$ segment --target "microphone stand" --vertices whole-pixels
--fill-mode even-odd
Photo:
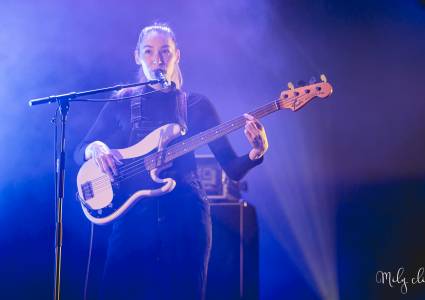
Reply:
[[[61,268],[62,253],[63,231],[62,213],[64,196],[65,182],[65,131],[66,119],[69,108],[70,102],[79,101],[78,97],[113,91],[117,91],[126,88],[152,84],[164,83],[162,78],[158,80],[152,80],[145,82],[122,85],[80,92],[71,92],[66,94],[50,96],[42,98],[32,99],[29,102],[29,106],[54,103],[58,103],[61,116],[60,145],[60,153],[55,162],[55,174],[56,178],[55,183],[56,220],[55,233],[55,265],[54,288],[54,300],[60,300],[60,290]],[[55,139],[55,148],[58,142]]]

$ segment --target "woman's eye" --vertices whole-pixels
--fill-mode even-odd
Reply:
[[[168,49],[164,49],[163,51],[162,49],[162,54],[166,54],[166,55],[170,54],[170,50]]]
[[[153,52],[149,49],[145,49],[147,50],[144,50],[144,54],[150,54]]]

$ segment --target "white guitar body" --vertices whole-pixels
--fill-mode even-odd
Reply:
[[[155,189],[142,189],[134,192],[115,209],[113,204],[114,196],[113,182],[111,182],[108,176],[104,174],[93,159],[89,159],[81,167],[77,176],[78,196],[81,202],[83,212],[90,221],[96,224],[106,224],[118,218],[139,200],[143,198],[162,195],[170,192],[176,187],[176,182],[171,178],[159,178],[158,174],[165,168],[155,168],[149,171],[150,178],[153,182],[163,185]],[[156,150],[161,151],[173,140],[181,135],[181,127],[177,124],[167,124],[156,129],[139,142],[125,149],[117,149],[113,150],[121,159],[122,163],[126,160],[141,157]]]

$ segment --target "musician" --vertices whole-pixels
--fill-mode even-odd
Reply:
[[[113,230],[110,238],[101,294],[103,299],[203,299],[206,283],[208,262],[211,246],[211,226],[210,211],[206,196],[196,174],[196,165],[193,151],[173,160],[172,166],[161,173],[161,177],[173,177],[177,184],[173,191],[162,196],[142,199],[122,217],[114,221]],[[139,81],[158,79],[163,74],[168,81],[174,83],[169,87],[165,87],[160,84],[138,88],[128,89],[117,94],[117,98],[144,93],[150,94],[129,100],[123,100],[107,103],[104,107],[90,131],[76,151],[78,161],[93,158],[101,169],[113,179],[119,172],[120,158],[112,149],[125,148],[143,139],[148,133],[165,124],[172,123],[180,124],[185,135],[177,140],[182,140],[219,124],[219,118],[212,104],[205,96],[195,93],[188,93],[182,90],[183,79],[179,65],[181,55],[173,31],[167,24],[156,24],[143,28],[140,34],[135,52],[135,61],[140,66]],[[265,130],[261,123],[250,115],[245,115],[246,123],[244,132],[252,148],[248,154],[238,158],[225,136],[209,143],[211,151],[230,178],[238,181],[252,168],[261,163],[268,146]]]

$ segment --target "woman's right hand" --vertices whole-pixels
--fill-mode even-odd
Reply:
[[[120,156],[118,152],[110,149],[105,143],[99,141],[95,141],[90,144],[86,147],[85,154],[86,159],[93,158],[96,163],[102,171],[104,173],[108,175],[111,181],[114,181],[114,176],[118,175],[117,165],[121,165]]]

